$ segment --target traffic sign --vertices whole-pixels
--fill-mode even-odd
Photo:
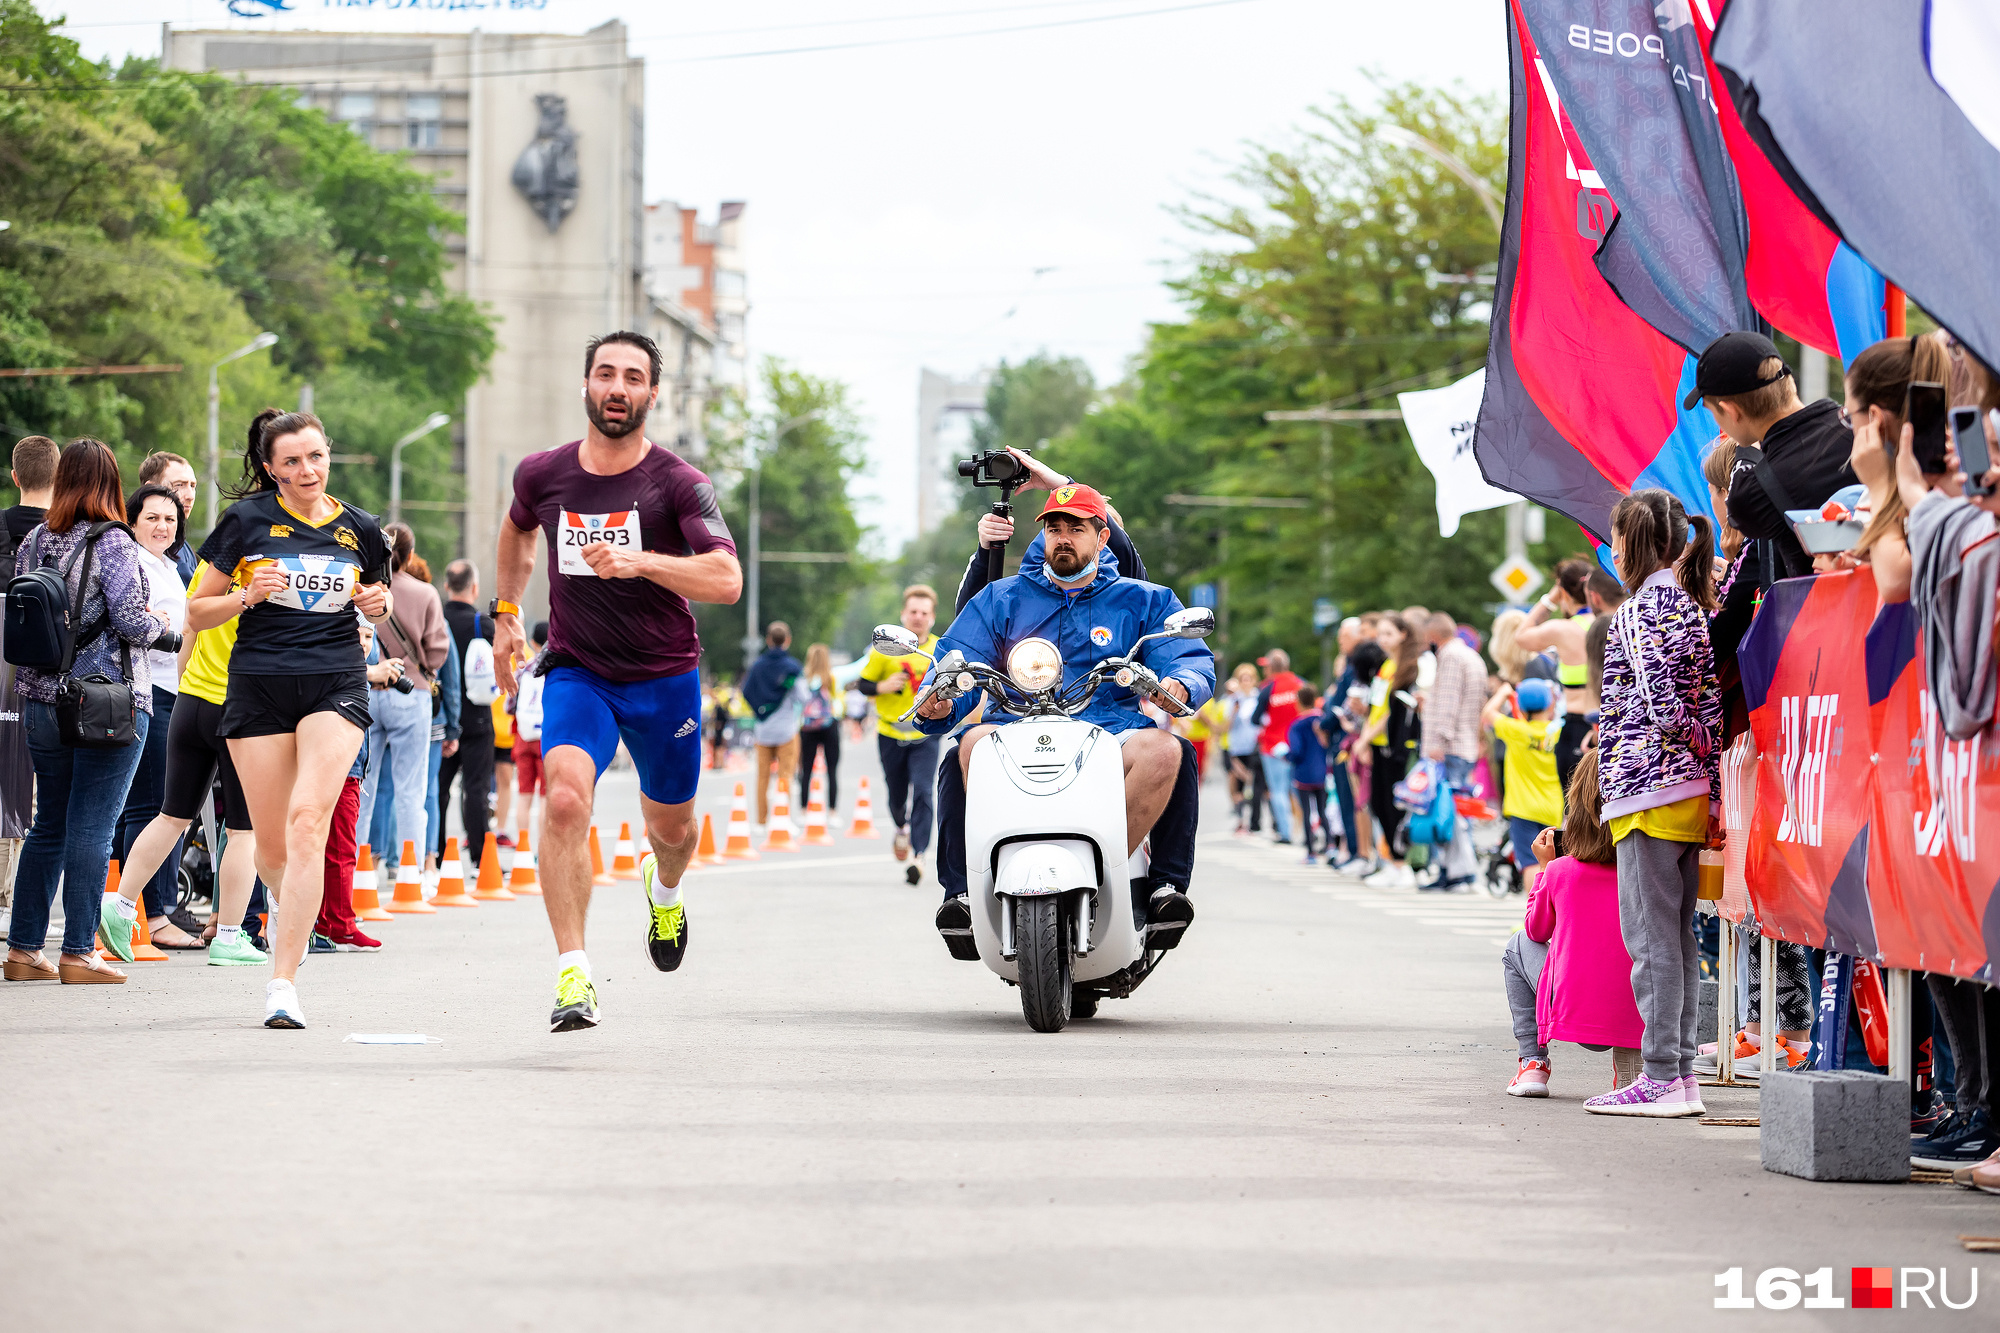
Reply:
[[[1508,556],[1489,575],[1490,582],[1501,594],[1513,602],[1523,602],[1532,596],[1543,584],[1544,578],[1541,572],[1523,556]]]
[[[1313,614],[1313,626],[1315,634],[1324,634],[1340,621],[1340,606],[1334,601],[1327,598],[1319,598],[1314,601]]]
[[[1216,585],[1211,581],[1193,586],[1190,592],[1190,605],[1215,610],[1218,605]]]

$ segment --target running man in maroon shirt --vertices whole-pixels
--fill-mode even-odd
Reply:
[[[527,457],[515,470],[513,503],[500,528],[494,650],[500,682],[511,694],[517,686],[512,663],[526,654],[518,610],[536,559],[538,528],[550,551],[550,639],[534,670],[544,678],[542,744],[546,794],[544,844],[539,865],[546,905],[559,954],[554,1033],[593,1027],[598,1021],[597,997],[583,947],[593,874],[587,846],[595,786],[622,739],[640,777],[642,813],[650,848],[639,867],[649,902],[647,949],[656,968],[672,972],[685,954],[688,932],[679,883],[698,838],[692,809],[700,768],[702,702],[698,675],[699,641],[689,601],[733,604],[741,593],[742,573],[709,478],[670,451],[645,439],[643,425],[658,395],[662,357],[652,340],[622,330],[593,340],[586,349],[584,396],[588,427],[584,439]]]

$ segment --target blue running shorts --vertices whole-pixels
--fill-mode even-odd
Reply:
[[[610,682],[581,667],[558,666],[545,676],[543,697],[542,748],[545,757],[558,746],[576,746],[591,755],[599,779],[610,764],[621,737],[638,773],[642,793],[653,802],[677,806],[694,798],[700,775],[702,701],[698,669],[663,678],[633,682]]]

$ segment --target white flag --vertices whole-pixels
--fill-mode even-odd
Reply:
[[[1440,535],[1448,538],[1456,534],[1462,515],[1510,504],[1519,496],[1490,486],[1482,476],[1473,448],[1474,429],[1483,396],[1484,368],[1442,389],[1398,394],[1398,400],[1416,452],[1435,479]]]

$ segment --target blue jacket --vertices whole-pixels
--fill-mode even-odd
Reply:
[[[1073,683],[1106,657],[1127,652],[1142,635],[1162,629],[1166,617],[1183,607],[1171,589],[1121,575],[1108,547],[1100,550],[1096,578],[1080,590],[1066,592],[1049,579],[1044,561],[1024,556],[1020,574],[993,582],[979,592],[955,618],[935,649],[939,658],[955,648],[969,661],[984,662],[1005,674],[1007,653],[1023,638],[1040,637],[1055,643],[1064,661],[1064,684]],[[1215,683],[1214,657],[1201,640],[1165,639],[1148,644],[1140,651],[1141,660],[1164,680],[1177,679],[1187,691],[1189,706],[1198,708],[1211,696]],[[1107,682],[1078,717],[1115,733],[1154,725],[1140,711],[1135,693]],[[956,700],[951,715],[936,720],[915,717],[911,720],[927,734],[942,734],[962,722],[980,698],[976,692]]]
[[[768,647],[753,663],[746,673],[741,690],[745,702],[758,720],[769,717],[785,699],[794,681],[802,672],[802,665],[783,648]]]

